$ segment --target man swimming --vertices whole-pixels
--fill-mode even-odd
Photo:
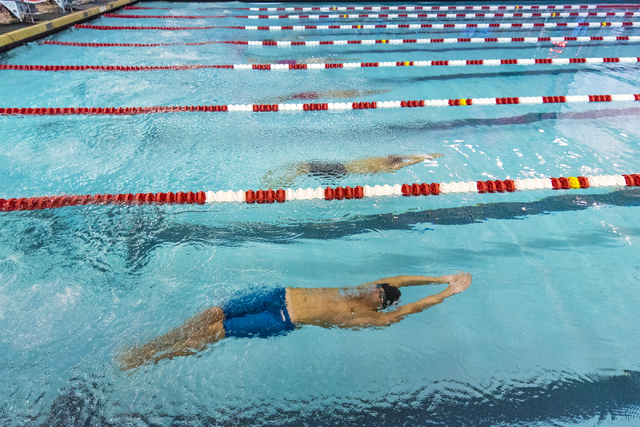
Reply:
[[[386,278],[354,287],[305,289],[301,288],[277,288],[250,293],[236,298],[220,307],[212,307],[188,320],[184,324],[140,347],[135,347],[123,353],[120,357],[122,370],[134,368],[150,361],[156,362],[178,356],[191,355],[224,338],[236,337],[241,338],[257,337],[264,338],[285,334],[305,325],[313,325],[328,328],[338,327],[355,329],[371,327],[385,327],[400,321],[410,314],[418,313],[468,288],[471,283],[472,276],[466,273],[438,277],[418,276],[401,276]],[[448,283],[448,287],[439,293],[405,305],[397,306],[401,287]],[[385,311],[390,305],[397,305],[393,310]]]
[[[366,90],[350,89],[345,90],[336,90],[314,91],[297,92],[292,94],[266,98],[261,98],[256,100],[256,104],[263,104],[282,103],[290,101],[309,101],[318,102],[319,100],[323,100],[323,102],[332,102],[332,100],[343,100],[348,99],[348,100],[385,93],[391,91],[388,89],[382,89],[376,90],[370,89]]]
[[[393,172],[398,170],[404,167],[414,165],[423,161],[435,159],[443,155],[435,152],[431,154],[407,156],[391,155],[380,157],[373,157],[355,160],[343,163],[339,162],[323,161],[315,161],[299,163],[287,168],[285,172],[280,173],[280,177],[276,172],[268,171],[264,178],[265,185],[269,188],[287,187],[292,185],[296,178],[303,175],[308,175],[324,179],[342,178],[350,174],[373,174]]]

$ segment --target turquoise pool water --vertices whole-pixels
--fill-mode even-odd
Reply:
[[[90,206],[41,211],[0,213],[0,422],[10,425],[636,425],[640,414],[640,342],[637,337],[640,272],[639,189],[612,187],[562,192],[541,190],[501,194],[452,194],[417,198],[385,197],[346,201],[306,200],[269,205],[219,204],[184,206]],[[442,153],[443,157],[390,173],[331,179],[299,177],[292,188],[639,173],[640,141],[639,106],[632,102],[599,104],[510,105],[304,113],[179,113],[130,116],[0,116],[0,198],[69,194],[256,189],[264,185],[266,172],[309,160],[344,161],[391,154]],[[287,72],[215,69],[141,72],[61,72],[1,71],[0,107],[88,107],[276,103],[304,92],[317,92],[320,102],[341,102],[337,90],[350,101],[640,93],[637,65],[569,65],[374,68]],[[122,349],[160,335],[202,310],[220,304],[254,284],[308,288],[349,286],[395,275],[441,275],[459,271],[474,274],[470,289],[388,328],[351,330],[306,326],[285,336],[266,339],[224,339],[195,356],[178,358],[122,373],[114,359]],[[30,44],[0,55],[0,63],[31,65],[155,65],[273,63],[284,60],[342,62],[638,56],[638,43],[570,42],[564,46],[546,44],[263,47],[228,45],[93,48]],[[212,40],[324,40],[366,38],[519,37],[640,35],[637,29],[558,30],[282,31],[203,30],[183,31],[104,31],[73,28],[48,38],[60,41],[114,43],[194,42]],[[238,19],[182,20],[98,18],[89,24],[123,26],[305,25],[300,21]],[[127,10],[118,13],[155,15],[248,14],[234,9],[247,3],[142,3],[171,10]],[[443,289],[442,285],[406,289],[401,302],[411,302]]]

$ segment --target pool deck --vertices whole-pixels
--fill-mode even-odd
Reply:
[[[114,1],[94,0],[95,1],[78,4],[73,4],[74,12],[62,13],[60,9],[57,5],[50,7],[50,10],[46,10],[35,17],[35,23],[20,22],[16,20],[10,20],[17,22],[0,23],[0,52],[4,52],[20,45],[49,35],[67,28],[75,24],[95,17],[104,13],[110,12],[124,6],[132,4],[139,0],[118,0]]]

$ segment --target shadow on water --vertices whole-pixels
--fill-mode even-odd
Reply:
[[[250,425],[315,426],[328,425],[357,425],[378,426],[401,425],[484,426],[507,425],[543,425],[610,420],[628,421],[640,418],[640,373],[636,371],[603,371],[585,375],[574,375],[564,372],[546,372],[553,378],[543,381],[520,379],[483,381],[477,384],[448,381],[435,382],[415,392],[398,395],[388,394],[382,399],[372,399],[362,396],[337,399],[341,402],[337,406],[334,399],[328,399],[331,403],[312,402],[312,409],[300,410],[290,408],[300,407],[300,402],[288,402],[285,397],[278,401],[256,401],[249,411],[233,411],[223,407],[216,408],[218,414],[195,413],[169,416],[170,408],[159,409],[158,413],[128,413],[105,416],[103,409],[108,398],[98,391],[93,392],[87,387],[77,387],[56,396],[49,412],[41,426],[80,426],[97,425],[108,426],[131,425],[198,425],[217,426]],[[273,405],[282,407],[274,412]]]
[[[217,246],[238,247],[248,243],[295,244],[312,240],[331,240],[383,231],[402,230],[414,230],[418,225],[420,233],[434,229],[428,226],[467,225],[492,220],[522,220],[529,216],[585,210],[595,206],[640,206],[640,189],[624,189],[602,194],[559,194],[528,202],[503,202],[396,213],[348,216],[337,220],[316,220],[294,221],[279,217],[280,222],[219,222],[214,225],[178,223],[159,206],[129,207],[114,207],[99,216],[95,212],[70,210],[60,214],[54,211],[24,212],[4,224],[8,229],[22,225],[21,239],[4,242],[18,253],[35,256],[39,253],[60,253],[64,264],[87,263],[104,273],[113,266],[109,260],[114,255],[124,263],[123,270],[133,273],[146,265],[156,249],[162,246],[188,245],[208,247]],[[532,248],[537,244],[554,247],[550,242],[531,242]],[[590,235],[586,239],[600,241],[602,237]],[[46,221],[49,226],[41,227]]]
[[[382,127],[385,131],[399,135],[429,131],[436,131],[463,128],[472,128],[484,126],[490,127],[495,126],[525,125],[552,120],[589,120],[640,115],[640,108],[605,108],[601,105],[599,109],[577,112],[557,112],[551,111],[539,113],[530,113],[519,115],[503,117],[477,118],[471,118],[436,121],[426,121],[422,118],[398,124],[386,124]],[[36,125],[50,132],[66,132],[73,123],[52,122]],[[149,124],[145,141],[156,140],[159,135],[167,135],[167,130],[154,124]],[[329,129],[314,129],[313,132],[320,136],[325,135],[335,136],[335,130]],[[370,133],[375,127],[379,129],[380,125],[362,126],[358,128],[361,133]],[[350,129],[344,132],[354,132]],[[148,118],[141,118],[148,121]],[[94,141],[100,139],[96,137]]]
[[[382,78],[371,79],[379,84],[386,84],[399,83],[412,84],[418,82],[439,81],[454,80],[459,79],[488,78],[499,77],[497,78],[514,77],[552,76],[557,76],[563,74],[569,74],[573,76],[579,73],[583,73],[602,74],[603,69],[573,68],[563,68],[561,69],[533,70],[513,71],[507,72],[501,71],[491,72],[463,73],[438,75],[410,78],[398,78],[396,79]]]
[[[640,189],[625,189],[602,194],[581,195],[573,194],[565,194],[550,196],[534,202],[502,202],[450,208],[445,208],[410,212],[351,216],[343,220],[327,222],[312,222],[294,223],[286,225],[266,223],[246,223],[238,224],[234,227],[217,227],[194,225],[172,225],[155,234],[155,238],[164,242],[169,241],[175,242],[189,240],[193,237],[207,241],[213,240],[221,243],[225,240],[234,241],[241,240],[262,241],[270,243],[290,243],[294,240],[305,239],[326,240],[337,239],[378,230],[409,230],[420,224],[430,224],[443,226],[479,223],[489,219],[505,220],[522,219],[528,216],[571,211],[582,211],[594,206],[640,206]]]
[[[415,125],[390,125],[386,128],[396,131],[444,130],[458,128],[486,126],[496,126],[523,125],[550,120],[590,120],[611,117],[633,116],[640,115],[640,108],[629,108],[627,109],[604,109],[579,112],[558,112],[530,113],[522,115],[496,118],[460,119],[445,121],[425,123],[418,123]]]

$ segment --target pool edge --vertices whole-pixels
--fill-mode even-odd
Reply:
[[[76,12],[65,16],[17,30],[0,35],[0,53],[5,52],[28,42],[42,38],[65,29],[75,24],[94,18],[99,15],[109,12],[124,6],[132,4],[139,0],[117,0],[83,11]]]

